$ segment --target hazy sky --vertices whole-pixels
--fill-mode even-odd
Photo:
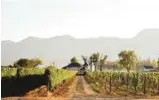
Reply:
[[[2,0],[2,40],[11,40],[18,41],[28,36],[49,37],[57,35],[68,34],[73,36],[77,38],[83,38],[103,36],[115,36],[125,38],[135,36],[140,30],[147,28],[159,28],[159,0]]]

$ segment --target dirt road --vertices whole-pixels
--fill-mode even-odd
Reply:
[[[95,95],[96,94],[88,84],[85,80],[83,76],[77,76],[77,77],[70,87],[69,86],[69,91],[68,91],[70,95],[71,93],[72,98],[73,97],[84,95]]]
[[[122,100],[126,100],[126,98],[115,98],[112,96],[107,96],[109,95],[95,93],[90,86],[86,81],[83,76],[77,76],[76,80],[75,80],[69,88],[69,93],[71,94],[71,98],[68,100],[120,100],[118,99]]]

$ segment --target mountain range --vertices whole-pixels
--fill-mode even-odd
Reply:
[[[17,60],[21,58],[41,58],[44,62],[45,64],[49,64],[55,62],[55,65],[60,66],[62,66],[67,65],[72,57],[75,56],[81,61],[81,55],[89,56],[93,53],[95,52],[99,52],[103,54],[104,55],[108,55],[108,60],[116,60],[120,51],[126,49],[131,49],[135,50],[138,56],[144,59],[150,58],[157,59],[159,56],[159,44],[158,46],[159,40],[159,29],[145,29],[141,31],[134,37],[130,38],[105,37],[92,38],[82,39],[77,39],[69,35],[57,36],[51,38],[47,38],[29,37],[25,39],[18,42],[14,42],[9,40],[1,41],[1,65],[7,65],[12,64]]]

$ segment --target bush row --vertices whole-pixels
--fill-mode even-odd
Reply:
[[[23,95],[27,92],[35,88],[37,88],[42,85],[47,85],[49,90],[50,91],[54,91],[58,85],[62,84],[64,80],[68,80],[72,78],[76,73],[73,71],[66,70],[62,69],[58,69],[54,67],[51,66],[47,68],[1,68],[2,80],[1,79],[2,85],[2,96],[16,96]]]
[[[21,77],[31,75],[43,75],[45,73],[45,69],[43,68],[11,68],[7,67],[5,68],[1,68],[1,72],[2,78],[5,77],[15,77],[20,76]]]
[[[5,67],[7,68],[1,68],[1,77],[13,77],[17,75],[17,68],[11,68]]]
[[[98,86],[103,87],[109,92],[113,91],[117,91],[119,89],[124,88],[125,91],[130,91],[135,93],[140,92],[144,93],[145,94],[150,94],[154,95],[159,94],[159,72],[129,72],[131,73],[123,72],[89,72],[88,71],[87,76],[91,78],[92,82],[93,83],[97,83]]]
[[[56,88],[57,86],[58,88],[58,84],[59,86],[62,82],[63,84],[63,81],[71,79],[72,77],[76,75],[76,72],[74,71],[67,70],[61,69],[57,69],[53,67],[49,67],[45,72],[46,72],[45,75],[47,72],[48,76],[48,87],[50,91],[54,91]]]

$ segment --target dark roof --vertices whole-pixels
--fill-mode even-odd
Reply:
[[[153,66],[144,66],[144,68],[149,69],[154,69]]]
[[[78,63],[71,63],[65,67],[69,68],[76,67],[78,68],[83,67]]]

